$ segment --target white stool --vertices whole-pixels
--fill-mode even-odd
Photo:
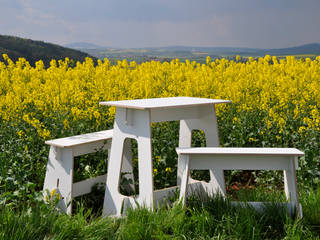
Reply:
[[[92,186],[98,183],[105,183],[106,181],[107,174],[75,183],[73,183],[74,157],[103,150],[110,150],[111,146],[111,142],[113,135],[113,130],[107,130],[103,131],[80,135],[46,141],[45,143],[51,146],[50,150],[43,190],[52,191],[54,188],[62,198],[58,205],[64,212],[71,213],[72,209],[72,198],[90,193]],[[130,187],[133,189],[133,181],[132,160],[131,145],[129,140],[126,143],[123,159],[122,168],[122,172],[126,172],[126,178],[131,179]]]
[[[190,169],[201,169],[240,170],[284,170],[284,178],[285,192],[287,200],[290,200],[288,207],[290,214],[296,208],[298,212],[298,217],[302,218],[302,209],[298,199],[298,193],[296,179],[296,169],[298,166],[298,156],[303,156],[305,153],[293,148],[233,148],[211,147],[207,147],[203,148],[178,148],[176,149],[181,161],[183,171],[180,189],[180,195],[179,199],[185,204],[185,199],[188,183],[189,173]],[[259,202],[254,202],[250,205],[258,209],[264,204]]]

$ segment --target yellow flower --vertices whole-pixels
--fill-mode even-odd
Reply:
[[[287,128],[287,124],[292,120],[302,123],[306,129],[297,127],[296,131],[303,132],[307,130],[317,131],[320,127],[320,55],[313,60],[307,57],[304,62],[291,56],[285,58],[266,56],[255,61],[251,56],[247,62],[240,62],[240,56],[235,57],[237,61],[230,61],[224,58],[213,60],[207,56],[205,65],[188,60],[181,62],[177,59],[163,63],[155,61],[147,62],[140,64],[123,60],[112,66],[109,60],[99,61],[96,66],[92,59],[87,58],[83,63],[78,62],[75,67],[70,67],[70,59],[56,61],[52,60],[49,67],[45,68],[43,62],[39,60],[34,68],[23,58],[14,63],[7,55],[3,55],[4,62],[0,62],[0,117],[2,121],[29,124],[28,128],[34,128],[40,137],[45,139],[50,137],[51,120],[58,121],[57,125],[62,124],[65,129],[71,128],[68,120],[58,120],[67,115],[68,119],[79,120],[94,120],[97,126],[112,122],[115,115],[115,108],[100,106],[99,101],[113,101],[117,100],[162,97],[185,96],[224,99],[232,100],[235,116],[232,120],[234,124],[240,121],[243,112],[258,113],[262,115],[265,126],[264,132],[270,134],[275,131],[265,131],[273,128],[283,134]],[[230,106],[218,105],[216,109],[219,120],[224,121]],[[19,138],[23,138],[23,131],[17,131]]]
[[[51,197],[55,196],[56,192],[56,189],[55,188],[51,190],[50,195]]]
[[[24,134],[25,133],[21,130],[20,129],[17,133],[17,136],[18,134],[19,138],[23,138],[22,137]]]
[[[254,138],[250,137],[248,140],[250,141],[248,142],[257,142],[258,140]]]
[[[70,128],[70,124],[68,120],[69,119],[66,119],[63,121],[64,129],[69,129]]]
[[[299,126],[298,132],[301,133],[305,132],[306,131],[306,127],[305,126],[301,126],[300,128]]]
[[[59,194],[55,188],[51,190],[50,195],[50,200],[57,200],[55,199],[60,200],[61,199],[61,195]]]
[[[233,118],[233,123],[234,123],[238,122],[238,118],[236,117]]]
[[[167,172],[172,172],[172,171],[171,167],[168,167],[164,170]]]
[[[160,156],[156,156],[155,158],[157,162],[160,162],[161,161],[161,157]]]

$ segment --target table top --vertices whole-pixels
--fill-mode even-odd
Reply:
[[[158,108],[170,108],[186,106],[198,105],[213,104],[228,103],[232,102],[230,100],[212,99],[203,98],[187,97],[169,97],[167,98],[158,98],[144,99],[128,100],[116,101],[100,102],[100,105],[114,106],[119,107],[125,108],[140,109],[144,110]]]

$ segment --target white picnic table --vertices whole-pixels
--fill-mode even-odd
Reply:
[[[285,195],[289,203],[285,203],[290,213],[294,214],[296,210],[300,219],[302,215],[302,208],[299,202],[296,175],[296,170],[298,166],[298,157],[305,153],[293,148],[220,148],[218,128],[215,105],[231,101],[225,100],[185,97],[172,97],[170,98],[162,98],[101,102],[101,105],[116,106],[116,114],[114,122],[114,129],[45,141],[50,147],[50,149],[45,180],[43,189],[51,191],[55,189],[61,197],[58,205],[64,212],[71,213],[72,209],[72,198],[90,193],[93,185],[106,181],[106,187],[103,210],[103,216],[111,215],[120,216],[130,207],[145,206],[151,209],[176,191],[179,186],[180,198],[185,203],[186,195],[197,190],[204,191],[210,195],[218,192],[225,197],[226,191],[223,170],[283,170],[284,176]],[[151,122],[180,120],[178,156],[177,185],[166,189],[154,190],[153,181]],[[108,168],[107,174],[73,183],[74,157],[98,151],[99,149],[110,150],[108,156]],[[139,196],[126,196],[119,193],[121,173],[126,173],[124,177],[130,180],[124,187],[133,190],[134,186],[131,145],[130,139],[136,139],[138,147]],[[206,148],[191,148],[192,130],[203,130],[206,138]],[[210,182],[198,181],[190,178],[190,169],[210,170]],[[250,202],[258,211],[265,202]]]
[[[120,216],[127,207],[133,207],[137,205],[143,205],[152,209],[156,203],[168,193],[168,188],[161,191],[154,191],[153,181],[153,177],[151,133],[151,123],[167,121],[180,120],[179,147],[191,147],[192,130],[203,130],[206,137],[206,145],[209,147],[219,147],[218,127],[215,108],[215,104],[228,103],[232,101],[226,100],[186,97],[170,97],[168,98],[159,98],[131,100],[100,102],[101,105],[112,106],[116,106],[116,114],[114,122],[113,135],[109,160],[104,203],[104,215],[115,215]],[[134,197],[122,195],[119,191],[122,160],[124,149],[124,144],[127,139],[136,139],[138,146],[139,191],[139,196]],[[212,192],[220,191],[223,195],[225,192],[225,184],[223,170],[210,170],[210,175],[211,179],[208,185]],[[180,162],[178,158],[178,168],[177,185],[180,184],[183,171]]]

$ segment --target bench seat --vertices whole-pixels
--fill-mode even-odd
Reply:
[[[178,154],[186,154],[190,155],[195,154],[200,154],[221,155],[273,155],[295,155],[302,156],[305,154],[304,153],[294,148],[239,148],[233,147],[235,148],[229,147],[194,147],[192,148],[177,148],[176,150]]]
[[[46,198],[46,190],[52,191],[54,188],[62,198],[58,205],[63,212],[71,213],[72,205],[72,198],[90,193],[92,186],[98,183],[105,183],[106,181],[107,174],[84,180],[79,182],[73,183],[74,157],[103,150],[110,150],[111,146],[111,142],[113,135],[113,129],[79,135],[55,139],[46,141],[46,144],[50,145],[50,149],[44,184],[44,198]],[[131,179],[126,187],[131,189],[133,188],[132,159],[131,146],[129,141],[126,141],[124,149],[123,160],[121,172],[129,173],[124,177]]]
[[[105,131],[93,132],[95,133],[90,133],[68,137],[60,138],[46,141],[45,143],[49,145],[58,147],[63,148],[70,148],[81,145],[91,143],[112,139],[113,134],[113,130],[103,130]]]
[[[296,179],[296,170],[298,166],[298,157],[304,155],[304,153],[294,148],[234,148],[212,147],[201,147],[199,148],[177,148],[176,150],[180,158],[183,171],[180,189],[180,195],[179,199],[185,204],[185,198],[188,185],[189,173],[191,169],[205,170],[207,169],[212,170],[216,169],[225,170],[284,170],[284,181],[286,198],[290,200],[289,209],[297,209],[299,217],[302,217],[302,210],[298,198],[298,193]]]

